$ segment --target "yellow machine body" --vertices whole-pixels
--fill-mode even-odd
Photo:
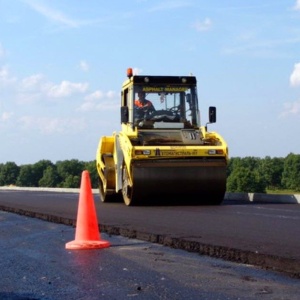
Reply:
[[[226,189],[226,169],[228,158],[228,147],[222,136],[215,132],[207,132],[207,126],[201,126],[198,105],[196,78],[192,76],[134,76],[129,72],[128,78],[122,86],[121,107],[121,130],[109,136],[104,136],[100,138],[96,156],[97,169],[99,176],[99,185],[100,197],[103,202],[124,201],[126,205],[183,205],[220,204],[223,200]],[[136,99],[141,91],[154,106],[154,110],[149,111],[149,107],[136,107]],[[216,119],[216,107],[209,107],[209,123],[214,123]]]

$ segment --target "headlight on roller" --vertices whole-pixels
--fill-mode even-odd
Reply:
[[[209,149],[208,151],[208,155],[222,155],[224,153],[222,149]]]
[[[151,153],[151,151],[149,150],[135,150],[135,155],[150,155]]]

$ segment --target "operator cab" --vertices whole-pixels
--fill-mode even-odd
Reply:
[[[121,115],[122,123],[127,123],[131,124],[133,128],[199,128],[200,124],[200,119],[198,105],[196,82],[196,78],[192,76],[183,77],[179,76],[129,76],[129,79],[124,83],[122,93],[122,104]]]
[[[131,126],[132,130],[137,129],[198,129],[200,126],[200,115],[198,105],[196,77],[192,76],[147,76],[133,75],[129,68],[128,79],[123,83],[122,93],[121,116],[121,123]],[[216,111],[210,108],[209,115],[209,123],[213,123]]]
[[[153,128],[192,128],[199,127],[199,115],[196,91],[195,86],[179,85],[168,85],[156,84],[158,85],[146,86],[134,86],[134,106],[133,123],[138,127],[153,126]],[[144,105],[136,105],[136,103],[141,103],[139,99],[140,95],[144,95]]]

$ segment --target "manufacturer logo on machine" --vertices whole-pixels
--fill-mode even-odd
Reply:
[[[197,150],[183,150],[185,149],[177,150],[161,150],[158,148],[156,148],[155,151],[155,156],[197,156]]]
[[[158,92],[156,93],[163,92],[174,92],[172,93],[181,92],[185,92],[187,89],[187,87],[183,87],[179,86],[180,87],[165,86],[167,87],[143,87],[142,91],[145,92]]]

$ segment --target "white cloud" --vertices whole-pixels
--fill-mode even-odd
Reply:
[[[291,86],[296,87],[294,86],[299,86],[300,84],[300,63],[296,63],[294,66],[294,69],[290,77],[290,82]]]
[[[210,30],[212,26],[212,22],[210,18],[205,18],[204,21],[197,21],[193,24],[193,28],[194,28],[198,31],[206,31]]]
[[[112,100],[116,98],[117,94],[115,91],[109,91],[106,93],[106,97],[109,99],[113,99]]]
[[[25,90],[32,90],[39,89],[39,87],[43,81],[44,80],[44,76],[41,74],[34,74],[21,80],[20,87]]]
[[[44,16],[48,19],[57,23],[63,24],[64,25],[68,27],[74,28],[79,27],[79,23],[76,21],[68,17],[61,12],[57,10],[52,9],[44,5],[37,1],[31,0],[26,0],[25,2],[34,10]]]
[[[8,67],[4,66],[0,68],[0,86],[6,86],[14,83],[18,80],[16,79],[18,78],[10,76],[9,72]]]
[[[75,133],[83,130],[87,127],[83,118],[59,118],[41,117],[37,118],[33,116],[22,116],[18,121],[23,129],[28,130],[36,129],[44,134],[53,134],[58,133],[62,134],[69,133]]]
[[[85,72],[88,72],[89,70],[89,66],[86,61],[82,60],[81,62],[80,60],[80,65],[79,65],[81,70]]]
[[[43,100],[46,98],[59,98],[68,97],[77,93],[85,93],[88,89],[88,83],[76,83],[65,80],[58,84],[55,84],[49,81],[41,74],[35,74],[25,78],[21,80],[18,86],[17,99],[19,103],[25,103],[27,104]]]
[[[104,110],[112,110],[116,109],[121,106],[120,105],[120,101],[117,93],[113,91],[109,91],[105,93],[102,91],[98,90],[91,94],[87,95],[84,99],[84,101],[77,110],[79,111],[83,111]]]
[[[101,91],[98,90],[94,92],[93,93],[86,96],[85,99],[87,101],[92,101],[103,98],[105,94]]]
[[[88,88],[88,83],[74,83],[67,81],[63,80],[59,85],[56,85],[48,86],[47,96],[55,98],[66,97],[78,92],[80,93],[84,93]]]
[[[49,86],[49,85],[42,74],[36,74],[29,76],[22,79],[19,84],[18,89],[16,96],[17,102],[23,104],[28,104],[36,102],[40,99],[46,97],[42,95],[46,93],[42,91],[46,88],[45,87]]]
[[[300,0],[297,0],[295,6],[294,5],[294,10],[300,10]]]
[[[285,117],[293,115],[300,115],[300,100],[297,101],[284,103],[284,109],[280,116],[281,117]]]
[[[8,76],[8,71],[7,67],[3,66],[5,67],[1,67],[0,72],[0,81],[5,82],[3,81],[7,80]]]
[[[284,109],[281,115],[279,116],[284,117],[294,115],[300,115],[300,100],[297,101],[284,103]],[[296,63],[295,65],[294,63],[294,68],[292,73],[290,76],[290,84],[293,88],[294,87],[300,86],[300,63]],[[300,5],[300,0],[298,1]]]
[[[85,112],[94,110],[95,106],[95,104],[93,102],[89,101],[85,101],[85,102],[81,104],[81,106],[76,110],[80,111],[84,111]]]
[[[0,121],[5,122],[10,119],[13,115],[13,113],[11,112],[3,112],[0,116]]]

